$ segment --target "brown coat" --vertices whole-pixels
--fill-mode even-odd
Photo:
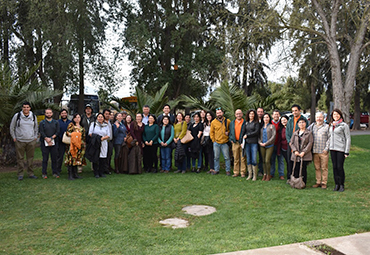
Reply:
[[[265,147],[271,145],[275,143],[276,134],[276,130],[274,125],[273,124],[269,124],[266,131],[267,133],[267,139],[268,139],[265,145]],[[262,143],[263,137],[263,125],[261,129],[260,128],[260,133],[258,141],[258,143]]]
[[[291,138],[290,145],[292,151],[291,160],[291,161],[295,161],[296,159],[295,151],[296,151],[300,152],[298,153],[305,152],[305,154],[303,158],[303,161],[312,161],[312,151],[311,151],[313,144],[313,137],[312,132],[306,129],[303,134],[302,137],[301,143],[299,146],[299,130],[295,131],[292,136]],[[298,157],[297,162],[300,162],[300,157]]]

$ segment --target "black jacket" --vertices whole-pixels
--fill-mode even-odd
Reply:
[[[94,163],[98,163],[99,162],[101,143],[101,136],[96,134],[92,134],[91,138],[89,134],[87,137],[87,145],[86,149],[85,156],[90,162]]]
[[[242,135],[241,136],[247,135],[246,142],[250,144],[257,144],[258,142],[258,138],[260,130],[260,124],[257,122],[246,122],[242,131]]]

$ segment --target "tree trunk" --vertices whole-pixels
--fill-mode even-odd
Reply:
[[[83,40],[81,40],[79,46],[78,56],[79,60],[79,95],[78,112],[79,114],[83,114],[85,105],[84,100],[84,45]]]
[[[360,104],[360,89],[356,86],[354,98],[354,111],[355,109],[354,116],[354,121],[352,129],[355,130],[359,130],[361,129],[360,124],[361,111]]]
[[[5,123],[0,129],[0,138],[1,152],[2,150],[0,157],[0,165],[7,165],[16,164],[16,157],[15,144],[10,134],[10,123]]]

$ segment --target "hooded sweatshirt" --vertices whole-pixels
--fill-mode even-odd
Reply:
[[[30,111],[28,116],[24,116],[23,111],[20,112],[15,114],[12,119],[10,126],[10,133],[13,139],[15,139],[20,142],[30,142],[37,139],[38,133],[38,127],[37,118],[34,119],[33,113]],[[20,114],[19,119],[18,121],[18,114]]]

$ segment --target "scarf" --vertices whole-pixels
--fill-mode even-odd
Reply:
[[[343,122],[343,119],[342,118],[337,121],[333,121],[332,125],[333,123],[333,131],[335,129],[336,125],[341,124],[339,123]]]

